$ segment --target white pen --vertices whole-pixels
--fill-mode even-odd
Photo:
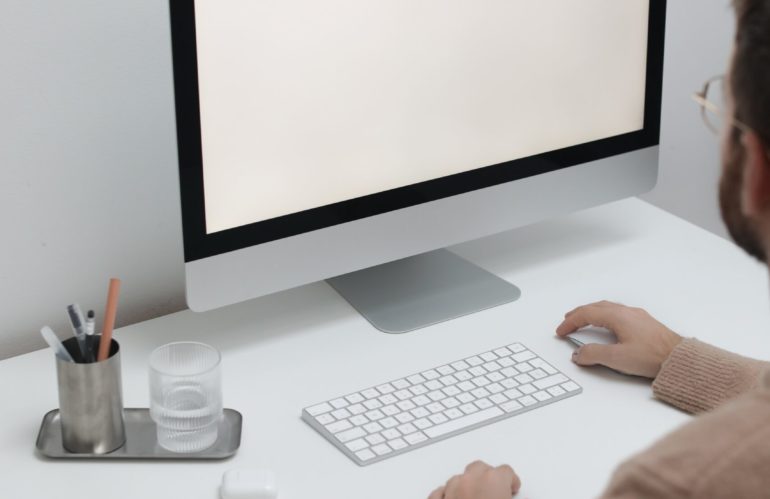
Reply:
[[[87,347],[86,341],[85,320],[78,304],[72,304],[67,306],[67,310],[80,351],[84,362],[93,362],[92,356]]]
[[[95,314],[93,310],[89,310],[87,313],[86,322],[86,333],[89,337],[93,335],[95,331]]]
[[[73,358],[50,327],[45,326],[41,329],[41,333],[44,339],[54,351],[57,357],[64,361],[74,362]]]

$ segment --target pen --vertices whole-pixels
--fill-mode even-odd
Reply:
[[[44,326],[41,330],[41,334],[46,342],[54,351],[57,357],[64,361],[74,362],[73,358],[53,331],[49,326]]]
[[[114,326],[116,314],[117,304],[120,288],[121,279],[114,278],[110,279],[107,303],[104,317],[103,330],[99,343],[99,347],[97,361],[100,362],[107,359],[109,352],[112,334]]]
[[[87,313],[86,322],[86,333],[89,337],[93,335],[95,331],[95,314],[93,310],[89,310]]]
[[[75,336],[82,356],[83,362],[93,362],[92,356],[87,347],[86,340],[85,322],[83,318],[83,315],[78,304],[72,304],[67,306],[67,310],[73,330]]]

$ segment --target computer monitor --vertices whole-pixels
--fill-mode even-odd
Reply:
[[[515,286],[474,267],[441,248],[649,190],[656,183],[666,1],[656,0],[487,0],[170,0],[187,298],[191,310],[207,310],[325,279],[382,331],[402,332],[515,299],[519,292]]]

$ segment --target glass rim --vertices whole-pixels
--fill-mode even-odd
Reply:
[[[216,369],[220,366],[222,358],[221,352],[216,348],[206,343],[195,341],[177,341],[165,344],[155,348],[150,354],[148,363],[150,370],[155,372],[163,376],[180,377],[186,377],[204,375]],[[190,374],[174,374],[166,372],[156,367],[153,361],[157,353],[163,349],[171,348],[179,345],[190,345],[203,347],[215,353],[216,357],[215,362],[209,367],[203,370]]]

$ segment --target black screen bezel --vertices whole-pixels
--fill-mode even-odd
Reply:
[[[170,0],[170,9],[179,170],[181,194],[183,235],[185,261],[189,262],[223,253],[373,216],[400,209],[613,156],[659,144],[666,4],[666,0],[650,0],[645,98],[644,126],[642,130],[514,160],[336,203],[213,233],[206,232],[198,84],[194,0]]]

